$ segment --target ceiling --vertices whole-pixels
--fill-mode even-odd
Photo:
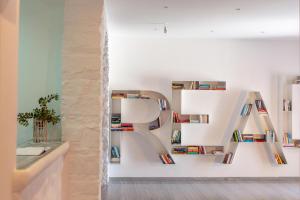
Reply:
[[[129,36],[164,37],[190,37],[205,38],[209,37],[226,38],[240,38],[299,37],[299,0],[106,0],[107,24],[110,35]],[[167,29],[167,33],[164,33],[164,25]]]

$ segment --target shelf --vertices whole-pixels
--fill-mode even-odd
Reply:
[[[172,90],[209,90],[218,91],[222,91],[226,90],[226,82],[224,81],[173,81],[172,84]]]
[[[111,115],[110,142],[110,150],[111,148],[110,157],[110,163],[120,164],[121,160],[121,137],[122,133],[127,132],[134,132],[138,134],[146,134],[150,141],[157,141],[157,144],[160,145],[159,150],[164,149],[164,152],[168,152],[166,148],[157,136],[152,131],[161,127],[166,123],[170,116],[170,106],[167,98],[160,93],[152,91],[136,90],[113,90],[111,96],[112,100],[111,109]],[[124,99],[131,100],[129,99],[151,100],[156,101],[158,106],[159,111],[159,115],[154,121],[143,123],[123,123],[121,119],[122,118],[121,114],[122,100]],[[117,148],[117,150],[115,149],[112,148]],[[171,155],[170,158],[172,160]]]
[[[297,76],[287,76],[285,75],[280,77],[278,83],[278,111],[279,109],[278,116],[278,128],[281,133],[282,137],[282,144],[284,148],[300,148],[300,130],[299,125],[300,113],[299,115],[300,108],[299,104],[300,96],[300,87],[299,83]]]
[[[187,146],[176,146],[172,147],[172,154],[179,155],[214,155],[212,156],[224,155],[224,146],[207,146],[199,145],[201,146],[193,145],[189,145]]]
[[[286,164],[287,162],[282,149],[281,145],[278,141],[278,137],[273,126],[263,100],[259,92],[248,92],[243,96],[241,96],[239,102],[242,104],[238,107],[241,110],[236,110],[233,114],[232,119],[232,123],[229,127],[227,131],[225,136],[224,143],[226,146],[226,153],[221,162],[224,164],[231,164],[233,160],[236,153],[237,149],[239,143],[262,143],[266,148],[268,154],[271,160],[277,165]],[[254,118],[260,132],[265,134],[243,134],[243,131],[248,121],[250,113],[253,113]],[[251,105],[249,104],[255,105],[256,110],[251,108],[247,111],[245,111],[246,105]],[[267,129],[269,131],[264,131]]]
[[[224,146],[213,146],[199,145],[181,146],[181,137],[183,133],[181,131],[182,124],[190,125],[195,124],[193,125],[198,125],[202,124],[206,126],[209,124],[210,118],[209,114],[181,114],[181,98],[183,93],[182,90],[196,90],[200,92],[203,91],[212,91],[210,92],[225,91],[226,89],[226,81],[172,81],[172,100],[173,100],[172,104],[173,108],[172,119],[172,126],[173,128],[171,144],[172,144],[172,154],[175,155],[208,156],[224,156]],[[180,139],[176,140],[179,142],[172,142],[175,141],[174,136],[173,130],[180,131]]]
[[[283,144],[283,147],[287,148],[290,147],[298,147],[293,143],[291,144]],[[298,148],[300,148],[299,146]]]
[[[240,142],[232,142],[235,143],[272,143],[273,145],[274,142],[258,141],[242,141]]]
[[[170,154],[166,153],[163,153],[159,155],[160,160],[161,158],[162,163],[166,165],[171,165],[176,163],[174,161]]]
[[[173,112],[172,117],[173,115],[173,120],[172,118],[173,123],[178,124],[208,124],[209,122],[209,115],[205,114],[197,114],[199,115],[191,114],[178,114],[177,112]]]

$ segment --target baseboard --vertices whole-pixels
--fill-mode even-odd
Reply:
[[[167,181],[300,181],[300,177],[111,177],[108,179],[112,182],[127,181],[160,181],[158,182]]]

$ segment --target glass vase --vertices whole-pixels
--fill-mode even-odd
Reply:
[[[47,126],[48,122],[47,121],[34,119],[33,122],[33,141],[34,143],[47,142],[48,140],[48,130]]]

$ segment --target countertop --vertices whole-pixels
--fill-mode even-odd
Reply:
[[[14,173],[13,188],[14,191],[19,191],[23,189],[27,185],[38,175],[49,166],[56,160],[61,156],[65,156],[63,155],[68,151],[69,147],[69,143],[67,142],[49,142],[45,144],[40,143],[36,144],[26,144],[21,146],[21,147],[32,146],[38,146],[49,147],[51,148],[41,155],[37,156],[16,156],[16,169]]]

